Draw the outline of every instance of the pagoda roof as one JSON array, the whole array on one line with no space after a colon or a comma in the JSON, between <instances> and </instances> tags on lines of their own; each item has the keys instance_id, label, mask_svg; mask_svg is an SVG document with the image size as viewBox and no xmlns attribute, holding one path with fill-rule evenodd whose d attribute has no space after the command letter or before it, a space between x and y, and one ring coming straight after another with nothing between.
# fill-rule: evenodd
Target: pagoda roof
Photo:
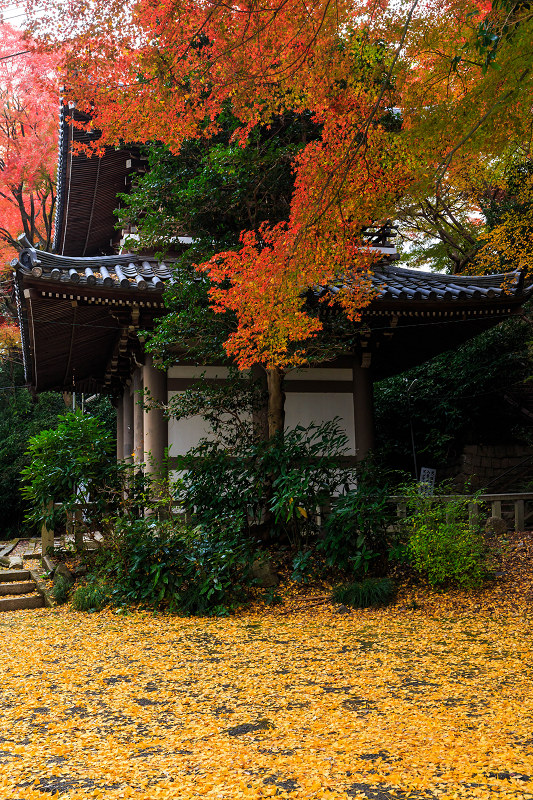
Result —
<instances>
[{"instance_id":1,"label":"pagoda roof","mask_svg":"<svg viewBox=\"0 0 533 800\"><path fill-rule=\"evenodd\" d=\"M126 191L129 175L133 172L136 153L135 148L117 149L106 145L102 155L92 157L83 152L75 152L73 145L95 145L101 135L99 131L80 126L90 124L90 117L75 108L62 102L60 107L59 148L57 178L57 199L53 248L58 253L64 255L88 256L112 252L116 236L114 211L117 205L117 194Z\"/></svg>"},{"instance_id":2,"label":"pagoda roof","mask_svg":"<svg viewBox=\"0 0 533 800\"><path fill-rule=\"evenodd\" d=\"M26 248L14 263L27 380L38 390L77 388L81 391L117 391L130 374L133 360L142 360L143 356L137 333L153 326L155 318L164 314L163 291L165 284L172 281L172 262L135 254L123 254L115 256L69 257ZM372 367L376 378L400 372L464 341L513 314L533 292L533 286L524 286L520 271L483 276L449 276L400 267L382 260L376 268L373 279L376 295L363 312L362 321L355 327L360 333L355 353L364 365ZM338 285L314 290L313 297L340 290ZM381 244L375 243L385 257L390 257ZM335 313L327 304L324 313Z\"/></svg>"},{"instance_id":3,"label":"pagoda roof","mask_svg":"<svg viewBox=\"0 0 533 800\"><path fill-rule=\"evenodd\" d=\"M524 299L533 292L533 286L524 288L521 272L517 270L499 274L454 276L401 267L386 261L395 255L394 248L375 247L384 257L372 274L372 282L377 294L371 305L377 308L386 303L398 304L409 303L456 303L476 301L492 301L499 298L505 301L512 297L520 297ZM173 260L164 261L153 257L129 253L109 256L78 257L64 256L26 247L20 254L17 264L20 273L30 273L45 283L64 283L79 286L123 291L150 290L163 291L165 281L172 280ZM340 291L342 281L337 285L322 287L314 292L319 297Z\"/></svg>"}]
</instances>

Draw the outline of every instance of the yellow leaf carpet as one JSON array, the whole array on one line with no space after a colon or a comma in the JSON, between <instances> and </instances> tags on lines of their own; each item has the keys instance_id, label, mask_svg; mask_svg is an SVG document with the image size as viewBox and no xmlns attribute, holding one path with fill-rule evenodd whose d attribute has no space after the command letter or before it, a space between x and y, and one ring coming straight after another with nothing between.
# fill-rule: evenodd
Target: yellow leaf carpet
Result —
<instances>
[{"instance_id":1,"label":"yellow leaf carpet","mask_svg":"<svg viewBox=\"0 0 533 800\"><path fill-rule=\"evenodd\" d=\"M78 614L67 607L5 613L0 618L0 800L115 798L360 798L379 800L450 798L533 798L533 633L528 602L503 603L500 608L475 605L476 597L463 604L434 595L421 607L400 603L389 609L338 614L333 606L298 599L276 609L250 611L228 619L196 619L137 612L124 616L108 611L97 614Z\"/></svg>"}]
</instances>

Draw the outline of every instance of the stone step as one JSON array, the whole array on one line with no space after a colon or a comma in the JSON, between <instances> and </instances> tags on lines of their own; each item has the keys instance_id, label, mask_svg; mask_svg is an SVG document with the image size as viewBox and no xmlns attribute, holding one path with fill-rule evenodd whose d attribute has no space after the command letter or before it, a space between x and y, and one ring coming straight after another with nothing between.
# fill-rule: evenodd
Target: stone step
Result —
<instances>
[{"instance_id":1,"label":"stone step","mask_svg":"<svg viewBox=\"0 0 533 800\"><path fill-rule=\"evenodd\" d=\"M21 582L0 583L0 596L16 594L30 594L35 591L35 583L32 581L25 581Z\"/></svg>"},{"instance_id":2,"label":"stone step","mask_svg":"<svg viewBox=\"0 0 533 800\"><path fill-rule=\"evenodd\" d=\"M4 583L13 581L16 582L31 580L31 576L29 570L0 570L0 582Z\"/></svg>"},{"instance_id":3,"label":"stone step","mask_svg":"<svg viewBox=\"0 0 533 800\"><path fill-rule=\"evenodd\" d=\"M40 593L12 598L0 598L0 612L9 611L40 608L44 606L44 598Z\"/></svg>"}]
</instances>

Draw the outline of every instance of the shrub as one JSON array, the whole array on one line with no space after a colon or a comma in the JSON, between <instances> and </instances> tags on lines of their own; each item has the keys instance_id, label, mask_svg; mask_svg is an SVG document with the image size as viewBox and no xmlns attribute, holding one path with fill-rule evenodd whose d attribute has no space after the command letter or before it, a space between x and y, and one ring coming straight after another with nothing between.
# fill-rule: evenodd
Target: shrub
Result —
<instances>
[{"instance_id":1,"label":"shrub","mask_svg":"<svg viewBox=\"0 0 533 800\"><path fill-rule=\"evenodd\" d=\"M306 584L317 578L320 574L323 567L323 561L318 558L315 549L308 548L304 550L299 550L292 559L292 568L291 579L297 583Z\"/></svg>"},{"instance_id":2,"label":"shrub","mask_svg":"<svg viewBox=\"0 0 533 800\"><path fill-rule=\"evenodd\" d=\"M386 567L390 543L388 529L392 522L393 513L388 500L389 489L386 483L386 477L380 474L369 462L359 469L357 476L357 488L337 498L324 524L322 540L318 543L318 547L324 554L327 565L339 568L357 575L366 575L370 572L383 572Z\"/></svg>"},{"instance_id":3,"label":"shrub","mask_svg":"<svg viewBox=\"0 0 533 800\"><path fill-rule=\"evenodd\" d=\"M64 604L68 600L70 592L72 588L72 582L67 580L66 578L60 575L54 583L51 594L57 604Z\"/></svg>"},{"instance_id":4,"label":"shrub","mask_svg":"<svg viewBox=\"0 0 533 800\"><path fill-rule=\"evenodd\" d=\"M98 583L94 584L88 584L77 587L72 596L72 604L75 609L79 611L99 611L108 603L108 594L104 588Z\"/></svg>"},{"instance_id":5,"label":"shrub","mask_svg":"<svg viewBox=\"0 0 533 800\"><path fill-rule=\"evenodd\" d=\"M190 511L195 522L205 527L238 526L252 537L258 528L269 528L277 538L286 538L294 548L307 545L310 535L316 535L316 511L328 502L332 494L344 488L351 482L352 470L341 463L346 447L346 437L335 420L321 425L299 426L267 441L256 441L244 437L236 442L232 450L219 441L205 440L179 460L178 468L184 472L180 487L180 499Z\"/></svg>"},{"instance_id":6,"label":"shrub","mask_svg":"<svg viewBox=\"0 0 533 800\"><path fill-rule=\"evenodd\" d=\"M243 539L238 530L225 529L217 532L197 527L193 528L170 521L160 521L154 518L117 521L114 533L99 554L96 570L101 580L111 586L110 599L114 605L141 605L195 614L224 614L242 598L253 556L249 543Z\"/></svg>"},{"instance_id":7,"label":"shrub","mask_svg":"<svg viewBox=\"0 0 533 800\"><path fill-rule=\"evenodd\" d=\"M117 486L119 478L117 465L113 456L115 447L113 438L98 418L75 410L59 416L57 429L42 431L29 440L27 453L30 462L21 472L25 484L22 488L22 494L28 504L27 521L39 527L44 523L53 530L65 519L65 515L81 505L86 523L90 526L92 521L98 527L102 515L108 506L109 498L103 489Z\"/></svg>"},{"instance_id":8,"label":"shrub","mask_svg":"<svg viewBox=\"0 0 533 800\"><path fill-rule=\"evenodd\" d=\"M340 585L335 588L332 593L332 599L337 602L356 608L376 607L385 605L389 603L394 599L395 593L395 587L391 580L387 578L367 578L361 581Z\"/></svg>"},{"instance_id":9,"label":"shrub","mask_svg":"<svg viewBox=\"0 0 533 800\"><path fill-rule=\"evenodd\" d=\"M487 573L487 549L484 542L482 532L477 520L469 518L468 508L470 503L476 502L476 496L429 497L420 492L419 486L410 486L403 489L407 497L407 517L403 523L408 535L408 548L412 563L419 572L426 576L431 586L438 587L453 583L465 588L479 587Z\"/></svg>"}]
</instances>

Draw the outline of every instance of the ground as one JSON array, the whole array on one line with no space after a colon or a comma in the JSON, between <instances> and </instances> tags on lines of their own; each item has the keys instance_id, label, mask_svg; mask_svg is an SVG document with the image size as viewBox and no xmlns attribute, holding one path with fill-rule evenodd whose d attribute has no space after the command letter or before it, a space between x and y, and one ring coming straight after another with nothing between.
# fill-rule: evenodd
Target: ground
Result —
<instances>
[{"instance_id":1,"label":"ground","mask_svg":"<svg viewBox=\"0 0 533 800\"><path fill-rule=\"evenodd\" d=\"M4 613L0 617L0 710L0 800L114 798L258 798L272 796L298 798L369 798L376 800L451 798L533 798L533 635L530 573L531 537L515 541L513 555L503 567L501 579L480 593L432 593L420 587L409 587L390 609L342 612L319 597L303 596L271 609L254 609L226 619L195 619L136 612L127 616L110 612L83 615L66 607Z\"/></svg>"}]
</instances>

